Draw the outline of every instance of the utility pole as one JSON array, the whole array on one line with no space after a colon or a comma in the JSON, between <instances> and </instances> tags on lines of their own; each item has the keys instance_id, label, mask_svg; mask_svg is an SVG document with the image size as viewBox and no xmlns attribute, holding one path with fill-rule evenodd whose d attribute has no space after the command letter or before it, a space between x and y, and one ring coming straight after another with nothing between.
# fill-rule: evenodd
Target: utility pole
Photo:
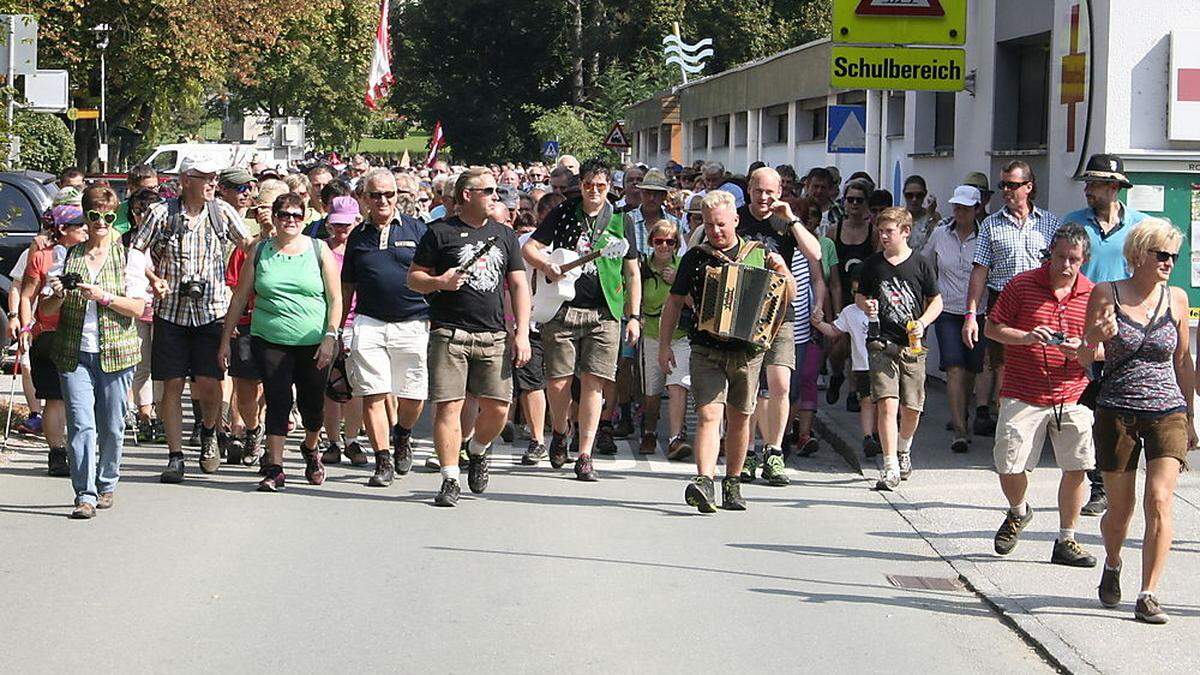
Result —
<instances>
[{"instance_id":1,"label":"utility pole","mask_svg":"<svg viewBox=\"0 0 1200 675\"><path fill-rule=\"evenodd\" d=\"M10 90L7 95L6 110L6 117L9 140L9 144L7 161L9 168L14 168L19 160L20 146L19 138L14 132L15 106L15 61L16 57L15 38L15 22L18 18L14 15L6 16L5 29L5 46L7 50L7 64L5 86Z\"/></svg>"},{"instance_id":2,"label":"utility pole","mask_svg":"<svg viewBox=\"0 0 1200 675\"><path fill-rule=\"evenodd\" d=\"M99 156L102 171L107 170L108 160L108 146L106 112L106 50L109 44L109 36L110 26L106 24L99 24L91 29L96 33L97 45L101 52L100 57L100 116L98 122Z\"/></svg>"}]
</instances>

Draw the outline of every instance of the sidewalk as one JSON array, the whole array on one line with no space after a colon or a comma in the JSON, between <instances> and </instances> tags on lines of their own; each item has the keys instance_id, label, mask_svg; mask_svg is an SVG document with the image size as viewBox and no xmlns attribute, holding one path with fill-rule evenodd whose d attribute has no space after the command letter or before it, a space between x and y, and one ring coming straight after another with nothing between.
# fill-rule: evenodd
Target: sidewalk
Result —
<instances>
[{"instance_id":1,"label":"sidewalk","mask_svg":"<svg viewBox=\"0 0 1200 675\"><path fill-rule=\"evenodd\" d=\"M1014 552L1003 558L994 553L992 539L1004 516L1005 502L992 466L992 438L973 437L970 453L957 455L948 450L953 436L943 428L950 417L943 384L930 379L924 415L913 445L913 476L896 492L882 494L916 531L875 532L885 543L890 539L924 538L975 589L1062 668L1073 673L1200 672L1200 655L1193 645L1200 631L1200 585L1195 581L1200 565L1200 476L1188 471L1181 475L1174 508L1175 526L1174 544L1158 594L1171 618L1166 626L1149 626L1133 620L1133 606L1141 579L1140 548L1143 524L1138 507L1123 557L1122 604L1115 611L1102 608L1096 596L1101 569L1074 569L1048 563L1058 526L1056 496L1059 473L1048 448L1030 479L1029 502L1036 515ZM835 451L864 474L864 490L878 479L880 458L863 460L857 414L845 412L844 399L818 413L817 427L823 441L822 452ZM1097 517L1080 517L1076 539L1102 562L1104 556ZM1192 452L1188 463L1198 466L1200 452ZM1139 500L1143 480L1139 477Z\"/></svg>"}]
</instances>

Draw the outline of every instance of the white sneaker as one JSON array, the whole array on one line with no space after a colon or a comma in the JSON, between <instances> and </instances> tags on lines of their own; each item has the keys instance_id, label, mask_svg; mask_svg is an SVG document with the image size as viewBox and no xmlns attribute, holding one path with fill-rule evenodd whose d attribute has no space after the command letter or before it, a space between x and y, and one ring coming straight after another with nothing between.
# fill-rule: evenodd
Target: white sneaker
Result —
<instances>
[{"instance_id":1,"label":"white sneaker","mask_svg":"<svg viewBox=\"0 0 1200 675\"><path fill-rule=\"evenodd\" d=\"M885 469L876 484L876 490L881 491L892 491L899 487L901 481L900 472L895 469Z\"/></svg>"},{"instance_id":2,"label":"white sneaker","mask_svg":"<svg viewBox=\"0 0 1200 675\"><path fill-rule=\"evenodd\" d=\"M903 453L898 453L899 476L902 481L907 480L910 476L912 472L911 452L907 452Z\"/></svg>"}]
</instances>

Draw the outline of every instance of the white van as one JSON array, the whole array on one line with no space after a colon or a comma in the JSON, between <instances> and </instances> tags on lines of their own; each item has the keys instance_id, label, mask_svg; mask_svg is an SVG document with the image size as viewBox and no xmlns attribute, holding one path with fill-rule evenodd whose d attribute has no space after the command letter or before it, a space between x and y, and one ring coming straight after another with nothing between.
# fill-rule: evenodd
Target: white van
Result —
<instances>
[{"instance_id":1,"label":"white van","mask_svg":"<svg viewBox=\"0 0 1200 675\"><path fill-rule=\"evenodd\" d=\"M281 168L268 151L259 150L253 143L239 144L205 143L181 143L158 145L141 163L148 164L160 173L171 174L178 174L181 162L186 157L215 159L224 167L238 166L248 167L252 160L257 159L277 168Z\"/></svg>"}]
</instances>

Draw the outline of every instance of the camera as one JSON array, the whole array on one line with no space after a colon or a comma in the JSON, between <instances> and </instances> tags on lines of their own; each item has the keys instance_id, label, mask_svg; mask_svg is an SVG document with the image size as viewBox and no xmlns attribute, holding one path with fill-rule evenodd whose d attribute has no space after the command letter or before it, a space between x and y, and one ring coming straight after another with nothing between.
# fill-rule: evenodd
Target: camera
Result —
<instances>
[{"instance_id":1,"label":"camera","mask_svg":"<svg viewBox=\"0 0 1200 675\"><path fill-rule=\"evenodd\" d=\"M186 277L181 280L178 288L178 292L181 297L188 298L192 300L200 300L204 295L206 291L208 283L206 279L195 277Z\"/></svg>"},{"instance_id":2,"label":"camera","mask_svg":"<svg viewBox=\"0 0 1200 675\"><path fill-rule=\"evenodd\" d=\"M1061 345L1065 342L1066 338L1063 332L1052 332L1050 338L1047 342L1048 345L1056 346Z\"/></svg>"},{"instance_id":3,"label":"camera","mask_svg":"<svg viewBox=\"0 0 1200 675\"><path fill-rule=\"evenodd\" d=\"M59 278L64 290L75 290L82 281L82 276L78 273L73 272L64 274Z\"/></svg>"}]
</instances>

